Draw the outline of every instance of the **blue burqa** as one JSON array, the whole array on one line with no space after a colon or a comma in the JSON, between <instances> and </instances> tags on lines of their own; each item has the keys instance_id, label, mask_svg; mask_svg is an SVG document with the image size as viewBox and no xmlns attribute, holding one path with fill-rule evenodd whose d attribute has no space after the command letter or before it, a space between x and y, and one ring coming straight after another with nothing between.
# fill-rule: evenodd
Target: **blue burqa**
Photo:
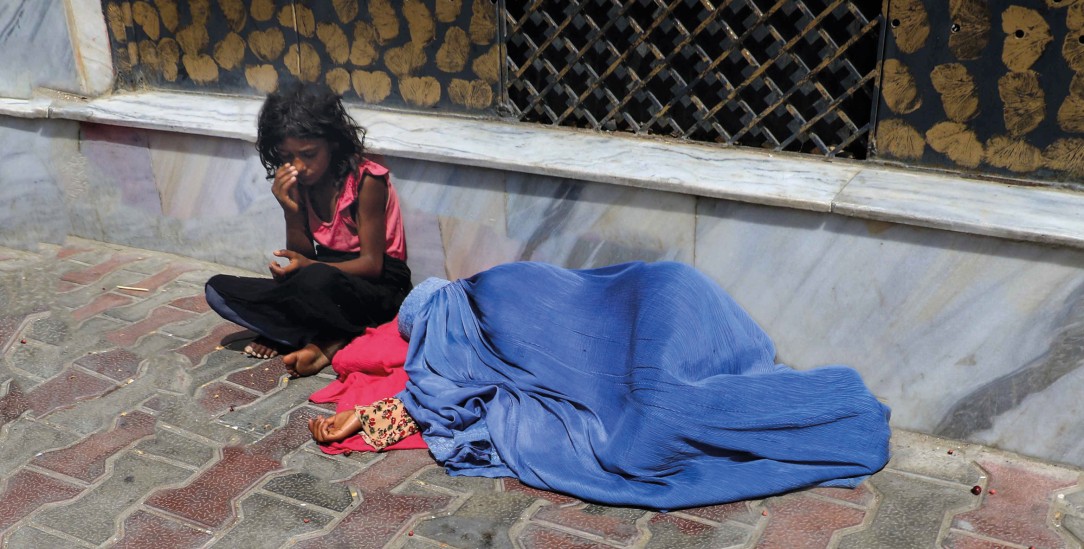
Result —
<instances>
[{"instance_id":1,"label":"blue burqa","mask_svg":"<svg viewBox=\"0 0 1084 549\"><path fill-rule=\"evenodd\" d=\"M505 264L453 283L433 278L418 286L400 310L400 328L411 341L405 367L411 381L399 396L419 426L435 458L453 475L496 477L512 475L528 486L569 494L585 501L657 509L674 509L758 498L814 485L853 486L888 462L889 410L868 391L856 371L836 365L801 372L776 363L774 343L730 296L699 271L679 263L630 263L590 270L567 270L543 263Z\"/></svg>"}]
</instances>

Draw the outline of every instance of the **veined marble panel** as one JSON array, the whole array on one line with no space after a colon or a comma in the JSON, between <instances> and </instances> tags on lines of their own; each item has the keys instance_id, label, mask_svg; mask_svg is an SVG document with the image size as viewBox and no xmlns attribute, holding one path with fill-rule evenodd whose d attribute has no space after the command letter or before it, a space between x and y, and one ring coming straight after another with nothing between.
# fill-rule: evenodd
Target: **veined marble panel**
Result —
<instances>
[{"instance_id":1,"label":"veined marble panel","mask_svg":"<svg viewBox=\"0 0 1084 549\"><path fill-rule=\"evenodd\" d=\"M389 163L401 200L412 270L417 281L429 276L461 278L502 263L525 260L543 261L574 268L588 268L635 260L691 260L695 219L695 198L685 195L543 176L391 158ZM439 243L440 259L427 251Z\"/></svg>"},{"instance_id":2,"label":"veined marble panel","mask_svg":"<svg viewBox=\"0 0 1084 549\"><path fill-rule=\"evenodd\" d=\"M40 243L61 243L71 229L65 210L65 193L58 182L58 171L63 170L77 157L77 124L0 117L0 165L4 166L0 174L0 245L14 248L33 249Z\"/></svg>"},{"instance_id":3,"label":"veined marble panel","mask_svg":"<svg viewBox=\"0 0 1084 549\"><path fill-rule=\"evenodd\" d=\"M83 124L81 151L86 163L86 188L71 205L72 233L77 236L132 246L166 251L263 272L271 258L271 252L282 247L285 230L281 213L252 145L239 141L89 124Z\"/></svg>"},{"instance_id":4,"label":"veined marble panel","mask_svg":"<svg viewBox=\"0 0 1084 549\"><path fill-rule=\"evenodd\" d=\"M872 390L892 407L894 426L987 443L1041 457L1065 460L1065 439L1084 440L1084 423L1060 406L1044 417L1044 429L1035 429L1025 418L1036 419L1039 402L1076 402L1080 395L1084 312L1084 255L1081 251L908 226L704 199L699 210L696 265L712 276L744 306L777 343L779 361L801 369L827 364L847 364L859 370ZM1084 456L1074 462L1084 466Z\"/></svg>"},{"instance_id":5,"label":"veined marble panel","mask_svg":"<svg viewBox=\"0 0 1084 549\"><path fill-rule=\"evenodd\" d=\"M81 93L81 78L76 66L71 37L68 27L65 0L8 0L0 3L0 50L3 54L3 61L0 65L0 97L29 99L34 88L41 86L76 93Z\"/></svg>"},{"instance_id":6,"label":"veined marble panel","mask_svg":"<svg viewBox=\"0 0 1084 549\"><path fill-rule=\"evenodd\" d=\"M112 53L101 0L67 0L71 13L70 23L72 27L75 45L74 50L75 64L81 75L82 83L82 93L93 96L98 96L111 91L113 86L113 74Z\"/></svg>"}]
</instances>

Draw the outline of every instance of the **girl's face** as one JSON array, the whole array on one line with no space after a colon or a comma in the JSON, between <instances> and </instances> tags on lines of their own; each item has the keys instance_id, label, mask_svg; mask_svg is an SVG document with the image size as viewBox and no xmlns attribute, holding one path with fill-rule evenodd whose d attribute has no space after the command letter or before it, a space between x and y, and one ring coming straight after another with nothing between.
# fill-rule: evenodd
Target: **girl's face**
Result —
<instances>
[{"instance_id":1,"label":"girl's face","mask_svg":"<svg viewBox=\"0 0 1084 549\"><path fill-rule=\"evenodd\" d=\"M291 164L297 171L298 183L303 186L313 186L320 183L324 183L326 178L330 175L329 170L331 162L331 147L327 140L318 138L307 139L288 137L282 141L277 148L278 155L284 164Z\"/></svg>"}]
</instances>

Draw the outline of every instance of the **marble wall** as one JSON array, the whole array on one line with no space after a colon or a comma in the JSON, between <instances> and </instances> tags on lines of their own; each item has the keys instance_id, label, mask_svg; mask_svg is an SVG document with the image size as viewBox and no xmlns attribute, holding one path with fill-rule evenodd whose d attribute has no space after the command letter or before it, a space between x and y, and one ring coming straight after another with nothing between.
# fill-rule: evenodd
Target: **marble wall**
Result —
<instances>
[{"instance_id":1,"label":"marble wall","mask_svg":"<svg viewBox=\"0 0 1084 549\"><path fill-rule=\"evenodd\" d=\"M1053 460L1084 466L1084 432L1079 395L1084 389L1084 251L860 219L831 214L749 204L659 191L387 156L401 199L415 281L431 276L462 277L506 261L539 260L579 269L632 260L676 260L694 264L729 290L777 342L780 362L802 369L838 362L856 367L875 393L892 407L895 427L963 438ZM259 271L283 239L282 219L250 142L71 122L0 119L5 165L18 167L18 178L6 174L0 190L0 244L61 241L66 234L177 253Z\"/></svg>"},{"instance_id":2,"label":"marble wall","mask_svg":"<svg viewBox=\"0 0 1084 549\"><path fill-rule=\"evenodd\" d=\"M0 2L0 64L0 97L13 98L29 98L34 88L43 87L76 93L82 91L81 78L77 66L66 14L66 0L14 0Z\"/></svg>"}]
</instances>

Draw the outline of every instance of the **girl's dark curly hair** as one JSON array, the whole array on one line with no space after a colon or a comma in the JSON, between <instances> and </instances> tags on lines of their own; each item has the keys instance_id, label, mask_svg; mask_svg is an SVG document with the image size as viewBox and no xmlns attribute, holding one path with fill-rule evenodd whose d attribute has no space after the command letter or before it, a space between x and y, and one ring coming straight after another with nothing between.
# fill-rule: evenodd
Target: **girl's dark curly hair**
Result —
<instances>
[{"instance_id":1,"label":"girl's dark curly hair","mask_svg":"<svg viewBox=\"0 0 1084 549\"><path fill-rule=\"evenodd\" d=\"M340 180L356 169L364 150L365 129L348 115L339 96L324 84L296 82L286 85L281 89L268 95L259 113L256 148L270 180L277 168L283 164L278 152L278 147L286 138L311 139L318 138L328 140L332 155L330 168Z\"/></svg>"}]
</instances>

